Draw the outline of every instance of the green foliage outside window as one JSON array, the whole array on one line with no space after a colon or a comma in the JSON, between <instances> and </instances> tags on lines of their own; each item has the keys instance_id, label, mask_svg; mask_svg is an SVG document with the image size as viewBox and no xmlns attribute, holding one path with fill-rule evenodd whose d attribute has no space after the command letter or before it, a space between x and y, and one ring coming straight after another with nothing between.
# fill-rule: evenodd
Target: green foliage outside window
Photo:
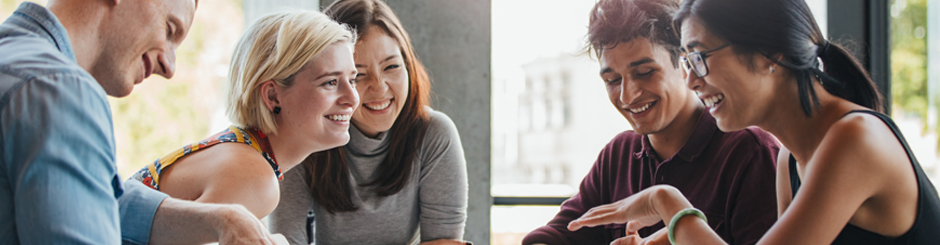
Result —
<instances>
[{"instance_id":1,"label":"green foliage outside window","mask_svg":"<svg viewBox=\"0 0 940 245\"><path fill-rule=\"evenodd\" d=\"M129 96L122 98L109 98L113 120L116 145L116 157L119 174L125 179L147 164L187 144L194 143L223 128L210 128L221 107L223 96L222 85L227 75L228 63L236 42L241 35L244 22L241 11L241 0L200 0L193 24L185 40L176 51L176 73L173 78L168 80L155 75L136 86ZM0 0L0 20L6 20L24 0ZM46 5L45 0L28 0L42 5ZM221 122L225 126L227 122Z\"/></svg>"},{"instance_id":2,"label":"green foliage outside window","mask_svg":"<svg viewBox=\"0 0 940 245\"><path fill-rule=\"evenodd\" d=\"M927 41L926 37L927 0L892 0L890 9L891 19L891 74L891 84L893 108L899 109L905 113L914 114L921 118L925 133L930 127L927 122L929 108L927 74Z\"/></svg>"}]
</instances>

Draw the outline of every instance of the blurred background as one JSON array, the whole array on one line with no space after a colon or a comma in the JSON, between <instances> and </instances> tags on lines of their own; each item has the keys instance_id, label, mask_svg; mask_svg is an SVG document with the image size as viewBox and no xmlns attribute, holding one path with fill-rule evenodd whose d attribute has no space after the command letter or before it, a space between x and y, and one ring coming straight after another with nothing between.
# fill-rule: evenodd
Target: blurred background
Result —
<instances>
[{"instance_id":1,"label":"blurred background","mask_svg":"<svg viewBox=\"0 0 940 245\"><path fill-rule=\"evenodd\" d=\"M489 40L488 71L482 78L491 85L478 96L489 97L480 107L469 107L488 117L488 126L475 127L454 114L467 113L454 104L459 104L459 98L437 89L454 86L447 78L449 70L434 68L434 52L461 52L462 45L453 45L453 50L423 48L422 37L440 35L417 24L428 20L406 14L420 8L416 3L388 0L416 41L419 55L428 66L434 79L435 106L455 118L467 151L471 172L471 208L467 236L477 244L518 244L526 233L550 220L558 210L557 204L539 205L525 204L528 197L564 199L576 193L578 185L593 163L598 151L617 133L631 128L609 103L598 70L598 63L584 54L586 27L590 10L596 0L501 0L482 4L489 9L480 19ZM192 30L178 51L176 76L169 80L154 76L137 86L130 96L120 99L110 98L114 120L119 172L125 178L148 163L184 145L201 139L226 127L229 123L223 112L221 84L225 81L233 48L248 21L277 7L260 0L200 0ZM923 0L881 0L886 8L865 9L871 13L884 13L889 20L887 30L889 75L885 77L890 90L892 117L896 120L925 170L937 181L940 176L938 161L938 89L940 85L940 25L940 3ZM830 3L826 0L807 0L822 30L827 30ZM0 18L6 19L23 0L0 0ZM329 4L329 0L317 1L278 0L294 6L313 8ZM499 202L501 198L524 198L516 202ZM835 36L833 40L853 39L851 36ZM472 148L479 141L485 149Z\"/></svg>"}]
</instances>

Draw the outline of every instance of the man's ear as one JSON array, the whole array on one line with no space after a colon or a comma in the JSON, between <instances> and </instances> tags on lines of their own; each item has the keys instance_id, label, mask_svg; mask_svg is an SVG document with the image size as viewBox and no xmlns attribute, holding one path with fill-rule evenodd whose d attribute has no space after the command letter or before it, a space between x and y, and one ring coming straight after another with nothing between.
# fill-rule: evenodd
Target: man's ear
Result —
<instances>
[{"instance_id":1,"label":"man's ear","mask_svg":"<svg viewBox=\"0 0 940 245\"><path fill-rule=\"evenodd\" d=\"M260 95L262 101L269 110L269 111L273 111L275 107L280 106L280 103L278 99L278 93L280 92L280 88L277 83L272 80L264 81L260 86Z\"/></svg>"}]
</instances>

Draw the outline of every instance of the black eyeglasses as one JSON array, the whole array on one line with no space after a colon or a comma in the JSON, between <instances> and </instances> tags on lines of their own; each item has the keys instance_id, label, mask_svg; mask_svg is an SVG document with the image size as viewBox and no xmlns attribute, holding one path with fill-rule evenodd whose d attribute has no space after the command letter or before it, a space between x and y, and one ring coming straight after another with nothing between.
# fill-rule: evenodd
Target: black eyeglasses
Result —
<instances>
[{"instance_id":1,"label":"black eyeglasses","mask_svg":"<svg viewBox=\"0 0 940 245\"><path fill-rule=\"evenodd\" d=\"M690 52L685 56L680 58L680 62L683 66L687 73L691 70L695 72L698 77L705 77L708 73L708 68L704 58L710 57L707 54L721 49L730 46L730 43L718 47L710 50L697 52Z\"/></svg>"}]
</instances>

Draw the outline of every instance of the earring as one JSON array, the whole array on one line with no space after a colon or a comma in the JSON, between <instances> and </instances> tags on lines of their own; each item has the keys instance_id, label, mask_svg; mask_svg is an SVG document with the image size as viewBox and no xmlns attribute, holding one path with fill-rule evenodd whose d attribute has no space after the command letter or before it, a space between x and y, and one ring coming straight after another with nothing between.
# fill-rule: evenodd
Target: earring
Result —
<instances>
[{"instance_id":1,"label":"earring","mask_svg":"<svg viewBox=\"0 0 940 245\"><path fill-rule=\"evenodd\" d=\"M773 74L775 71L774 65L773 67L772 64L769 68L771 74Z\"/></svg>"},{"instance_id":2,"label":"earring","mask_svg":"<svg viewBox=\"0 0 940 245\"><path fill-rule=\"evenodd\" d=\"M278 106L275 106L273 110L274 115L275 114L279 114L279 113L281 110L282 109Z\"/></svg>"}]
</instances>

